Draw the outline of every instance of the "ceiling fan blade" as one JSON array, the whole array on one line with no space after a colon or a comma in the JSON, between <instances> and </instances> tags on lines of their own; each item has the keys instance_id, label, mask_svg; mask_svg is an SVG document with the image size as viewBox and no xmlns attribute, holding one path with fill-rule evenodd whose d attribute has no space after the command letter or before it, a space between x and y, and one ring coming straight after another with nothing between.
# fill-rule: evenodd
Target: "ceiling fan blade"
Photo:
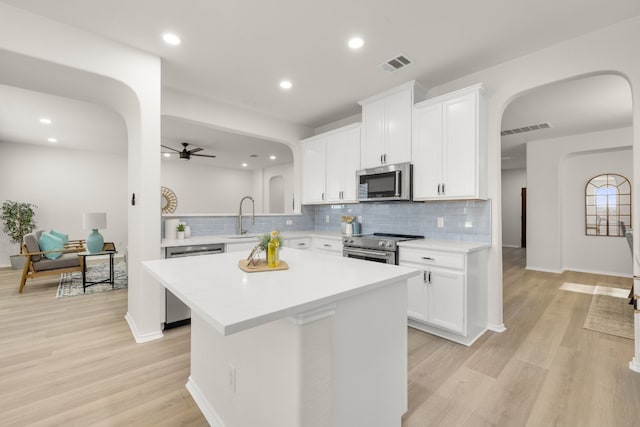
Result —
<instances>
[{"instance_id":1,"label":"ceiling fan blade","mask_svg":"<svg viewBox=\"0 0 640 427\"><path fill-rule=\"evenodd\" d=\"M161 147L172 150L172 151L176 152L180 152L180 150L175 149L171 147L163 145L161 145Z\"/></svg>"},{"instance_id":2,"label":"ceiling fan blade","mask_svg":"<svg viewBox=\"0 0 640 427\"><path fill-rule=\"evenodd\" d=\"M189 150L188 151L193 154L194 153L204 150L202 148L198 148L199 147Z\"/></svg>"},{"instance_id":3,"label":"ceiling fan blade","mask_svg":"<svg viewBox=\"0 0 640 427\"><path fill-rule=\"evenodd\" d=\"M197 154L194 154L192 153L193 156L205 157L216 158L216 155Z\"/></svg>"}]
</instances>

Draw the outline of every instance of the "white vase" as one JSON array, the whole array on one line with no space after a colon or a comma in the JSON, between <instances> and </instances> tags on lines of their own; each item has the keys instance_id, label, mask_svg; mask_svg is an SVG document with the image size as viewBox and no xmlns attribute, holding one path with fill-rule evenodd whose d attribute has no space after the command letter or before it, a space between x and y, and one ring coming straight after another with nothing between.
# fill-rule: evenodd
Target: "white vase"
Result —
<instances>
[{"instance_id":1,"label":"white vase","mask_svg":"<svg viewBox=\"0 0 640 427\"><path fill-rule=\"evenodd\" d=\"M190 238L191 236L191 229L189 225L186 225L185 227L184 234L184 238Z\"/></svg>"},{"instance_id":2,"label":"white vase","mask_svg":"<svg viewBox=\"0 0 640 427\"><path fill-rule=\"evenodd\" d=\"M177 239L179 240L184 239L185 235L185 232L183 231L178 231L177 234Z\"/></svg>"}]
</instances>

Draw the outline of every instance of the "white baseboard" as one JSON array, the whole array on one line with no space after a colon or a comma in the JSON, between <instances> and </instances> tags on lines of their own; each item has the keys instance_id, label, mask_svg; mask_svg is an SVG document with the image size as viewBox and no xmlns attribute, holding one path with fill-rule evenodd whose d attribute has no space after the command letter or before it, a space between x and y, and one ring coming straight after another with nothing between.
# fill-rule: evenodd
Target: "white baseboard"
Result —
<instances>
[{"instance_id":1,"label":"white baseboard","mask_svg":"<svg viewBox=\"0 0 640 427\"><path fill-rule=\"evenodd\" d=\"M537 271L551 273L560 274L564 271L562 270L557 270L539 267L527 265L525 268L527 270Z\"/></svg>"},{"instance_id":2,"label":"white baseboard","mask_svg":"<svg viewBox=\"0 0 640 427\"><path fill-rule=\"evenodd\" d=\"M519 245L514 245L504 244L503 242L502 247L511 248L521 248L521 246Z\"/></svg>"},{"instance_id":3,"label":"white baseboard","mask_svg":"<svg viewBox=\"0 0 640 427\"><path fill-rule=\"evenodd\" d=\"M633 357L633 358L629 363L629 367L632 371L640 373L640 362L637 357Z\"/></svg>"},{"instance_id":4,"label":"white baseboard","mask_svg":"<svg viewBox=\"0 0 640 427\"><path fill-rule=\"evenodd\" d=\"M128 311L125 316L125 320L126 320L129 326L136 343L142 343L158 339L163 337L162 331L156 331L151 333L143 334L141 333L135 324L135 321Z\"/></svg>"},{"instance_id":5,"label":"white baseboard","mask_svg":"<svg viewBox=\"0 0 640 427\"><path fill-rule=\"evenodd\" d=\"M501 333L506 331L506 328L504 324L497 325L493 324L489 324L491 325L488 325L488 330L492 330L490 331Z\"/></svg>"},{"instance_id":6,"label":"white baseboard","mask_svg":"<svg viewBox=\"0 0 640 427\"><path fill-rule=\"evenodd\" d=\"M200 389L194 381L190 375L187 381L186 387L189 392L197 405L208 422L212 427L226 427L216 411L209 403Z\"/></svg>"},{"instance_id":7,"label":"white baseboard","mask_svg":"<svg viewBox=\"0 0 640 427\"><path fill-rule=\"evenodd\" d=\"M563 267L563 271L572 271L586 273L603 275L632 278L634 274L630 273L625 273L610 271L601 270L587 269L572 267Z\"/></svg>"}]
</instances>

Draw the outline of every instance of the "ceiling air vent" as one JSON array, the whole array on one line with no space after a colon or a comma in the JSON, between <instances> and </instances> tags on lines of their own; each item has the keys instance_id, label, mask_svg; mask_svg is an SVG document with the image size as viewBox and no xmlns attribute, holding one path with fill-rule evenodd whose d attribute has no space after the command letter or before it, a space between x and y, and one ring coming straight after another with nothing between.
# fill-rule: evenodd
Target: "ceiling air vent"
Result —
<instances>
[{"instance_id":1,"label":"ceiling air vent","mask_svg":"<svg viewBox=\"0 0 640 427\"><path fill-rule=\"evenodd\" d=\"M387 61L380 65L382 69L388 72L394 72L412 64L414 62L405 55L400 55L396 57Z\"/></svg>"},{"instance_id":2,"label":"ceiling air vent","mask_svg":"<svg viewBox=\"0 0 640 427\"><path fill-rule=\"evenodd\" d=\"M501 131L501 136L524 133L537 130L546 129L550 128L552 126L548 123L541 123L543 124L538 124L526 126L518 128L510 129Z\"/></svg>"}]
</instances>

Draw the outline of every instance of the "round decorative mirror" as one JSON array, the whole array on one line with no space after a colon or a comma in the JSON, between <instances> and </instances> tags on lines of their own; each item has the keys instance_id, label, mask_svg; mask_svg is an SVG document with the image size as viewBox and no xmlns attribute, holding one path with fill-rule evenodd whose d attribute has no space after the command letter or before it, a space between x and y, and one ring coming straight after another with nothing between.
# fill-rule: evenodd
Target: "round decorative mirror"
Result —
<instances>
[{"instance_id":1,"label":"round decorative mirror","mask_svg":"<svg viewBox=\"0 0 640 427\"><path fill-rule=\"evenodd\" d=\"M166 187L161 187L161 209L163 214L167 214L174 213L177 207L177 197L174 192L170 189Z\"/></svg>"}]
</instances>

